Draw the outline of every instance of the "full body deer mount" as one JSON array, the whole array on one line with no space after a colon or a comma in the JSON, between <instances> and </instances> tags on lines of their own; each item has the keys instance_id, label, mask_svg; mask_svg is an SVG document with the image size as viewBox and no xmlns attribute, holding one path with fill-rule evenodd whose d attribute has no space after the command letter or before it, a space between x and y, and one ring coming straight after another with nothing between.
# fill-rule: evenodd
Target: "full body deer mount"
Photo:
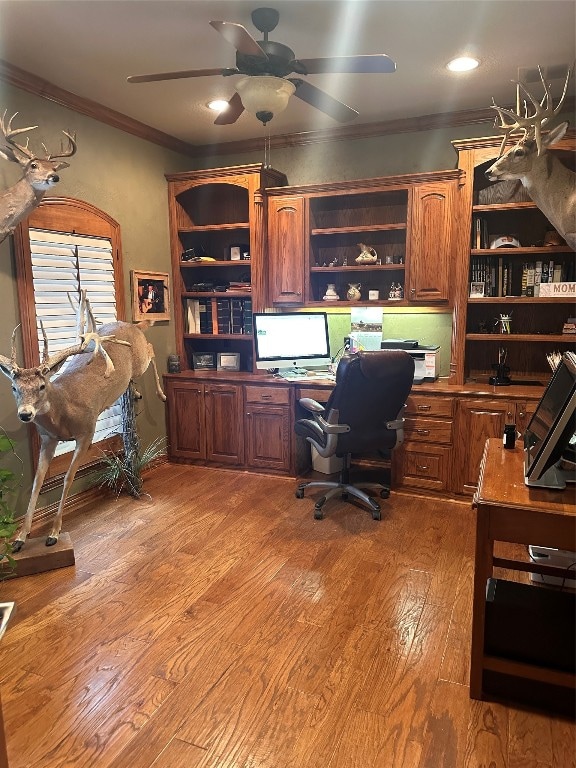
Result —
<instances>
[{"instance_id":1,"label":"full body deer mount","mask_svg":"<svg viewBox=\"0 0 576 768\"><path fill-rule=\"evenodd\" d=\"M18 223L25 218L38 206L46 191L60 181L57 171L70 166L62 158L74 156L76 149L75 135L62 131L68 140L67 148L61 147L59 154L50 154L43 144L46 158L39 158L28 148L28 137L24 146L14 142L17 135L33 130L38 126L14 129L11 124L18 113L13 114L6 124L6 110L0 120L0 156L7 160L19 163L23 170L23 176L18 182L0 194L0 243L13 232Z\"/></svg>"},{"instance_id":2,"label":"full body deer mount","mask_svg":"<svg viewBox=\"0 0 576 768\"><path fill-rule=\"evenodd\" d=\"M46 545L50 546L56 543L60 534L64 504L76 473L92 441L98 416L124 393L132 380L142 375L151 363L155 374L157 393L161 400L166 400L160 384L152 346L146 339L143 330L153 324L148 320L136 325L119 321L106 324L97 329L88 301L83 293L78 310L78 344L52 355L48 355L48 343L43 327L44 343L43 359L39 366L27 369L20 368L16 363L15 330L12 336L12 350L10 358L0 355L0 371L11 380L20 420L26 423L34 423L40 437L41 449L31 495L23 523L13 543L13 552L21 551L30 532L34 513L41 487L59 441L75 440L76 444L69 468L65 475L61 500ZM50 378L69 357L70 363L54 380ZM84 333L86 316L88 332Z\"/></svg>"},{"instance_id":3,"label":"full body deer mount","mask_svg":"<svg viewBox=\"0 0 576 768\"><path fill-rule=\"evenodd\" d=\"M544 96L539 103L521 82L516 86L525 93L532 103L532 112L525 101L524 114L520 114L519 105L516 113L493 104L492 108L498 112L501 121L499 127L505 131L498 160L485 171L488 180L520 180L532 199L570 246L576 250L576 174L565 166L546 149L559 141L564 135L569 125L566 121L543 135L542 131L559 112L564 101L573 67L568 70L562 96L555 109L548 86L539 67L541 80L544 87ZM518 128L524 133L519 142L506 153L502 155L508 136ZM513 122L507 122L506 118L510 118Z\"/></svg>"}]
</instances>

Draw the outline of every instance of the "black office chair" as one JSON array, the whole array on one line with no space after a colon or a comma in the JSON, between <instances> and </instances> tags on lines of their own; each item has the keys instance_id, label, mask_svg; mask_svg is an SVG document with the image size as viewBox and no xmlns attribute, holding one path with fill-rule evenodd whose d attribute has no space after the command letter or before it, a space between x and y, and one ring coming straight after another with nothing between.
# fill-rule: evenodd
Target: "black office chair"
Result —
<instances>
[{"instance_id":1,"label":"black office chair","mask_svg":"<svg viewBox=\"0 0 576 768\"><path fill-rule=\"evenodd\" d=\"M337 369L335 386L325 407L310 398L301 398L298 403L313 416L297 420L295 424L296 434L305 438L322 457L343 457L344 463L339 482L329 481L302 482L296 489L296 498L303 498L306 488L329 489L327 493L315 502L315 519L322 519L324 502L339 492L345 500L350 495L367 504L374 520L381 520L380 504L360 488L379 488L381 498L388 498L390 487L382 483L365 483L351 484L349 479L351 455L377 451L386 456L403 441L403 413L407 397L413 384L414 360L407 352L399 350L363 351L342 358Z\"/></svg>"}]
</instances>

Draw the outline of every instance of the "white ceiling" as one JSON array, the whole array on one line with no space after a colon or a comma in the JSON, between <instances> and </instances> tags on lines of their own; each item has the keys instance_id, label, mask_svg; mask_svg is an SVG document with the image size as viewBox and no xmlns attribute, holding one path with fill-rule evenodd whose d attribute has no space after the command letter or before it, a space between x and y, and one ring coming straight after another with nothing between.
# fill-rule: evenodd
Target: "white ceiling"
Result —
<instances>
[{"instance_id":1,"label":"white ceiling","mask_svg":"<svg viewBox=\"0 0 576 768\"><path fill-rule=\"evenodd\" d=\"M211 19L242 23L257 41L263 36L251 25L250 12L264 4L279 10L281 20L269 39L286 44L301 58L341 55L386 53L397 62L396 74L313 75L306 79L361 112L355 125L456 111L488 108L493 96L498 103L514 103L518 68L569 66L576 57L576 3L571 0L349 0L345 2L328 0L210 0L0 0L0 58L75 94L86 97L184 141L197 145L262 137L264 130L256 118L245 111L234 126L214 126L214 115L205 105L212 98L233 96L236 77L224 78L219 76L130 85L125 77L135 74L235 66L235 48L208 24ZM286 110L269 124L273 135L333 128L341 125L293 96ZM480 57L482 67L471 73L456 75L445 70L446 61L462 53ZM561 92L562 80L553 80L555 95Z\"/></svg>"}]
</instances>

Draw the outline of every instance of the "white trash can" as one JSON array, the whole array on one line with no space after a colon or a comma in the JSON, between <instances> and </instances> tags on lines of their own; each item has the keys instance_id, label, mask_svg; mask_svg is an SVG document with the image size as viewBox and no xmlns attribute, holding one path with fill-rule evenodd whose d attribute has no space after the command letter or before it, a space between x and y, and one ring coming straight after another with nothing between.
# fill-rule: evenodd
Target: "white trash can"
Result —
<instances>
[{"instance_id":1,"label":"white trash can","mask_svg":"<svg viewBox=\"0 0 576 768\"><path fill-rule=\"evenodd\" d=\"M340 472L344 464L344 460L342 457L338 457L334 455L326 458L321 456L315 448L311 444L312 466L315 471L325 474L332 474Z\"/></svg>"}]
</instances>

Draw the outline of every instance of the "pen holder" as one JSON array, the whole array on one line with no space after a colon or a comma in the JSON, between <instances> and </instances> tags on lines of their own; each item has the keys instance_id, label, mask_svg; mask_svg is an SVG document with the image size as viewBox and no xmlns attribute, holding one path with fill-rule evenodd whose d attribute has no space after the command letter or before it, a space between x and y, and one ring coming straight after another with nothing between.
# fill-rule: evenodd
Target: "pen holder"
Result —
<instances>
[{"instance_id":1,"label":"pen holder","mask_svg":"<svg viewBox=\"0 0 576 768\"><path fill-rule=\"evenodd\" d=\"M508 375L510 371L510 367L504 364L498 363L491 366L495 371L495 375L489 378L489 383L493 385L500 386L506 386L511 384L511 380Z\"/></svg>"}]
</instances>

